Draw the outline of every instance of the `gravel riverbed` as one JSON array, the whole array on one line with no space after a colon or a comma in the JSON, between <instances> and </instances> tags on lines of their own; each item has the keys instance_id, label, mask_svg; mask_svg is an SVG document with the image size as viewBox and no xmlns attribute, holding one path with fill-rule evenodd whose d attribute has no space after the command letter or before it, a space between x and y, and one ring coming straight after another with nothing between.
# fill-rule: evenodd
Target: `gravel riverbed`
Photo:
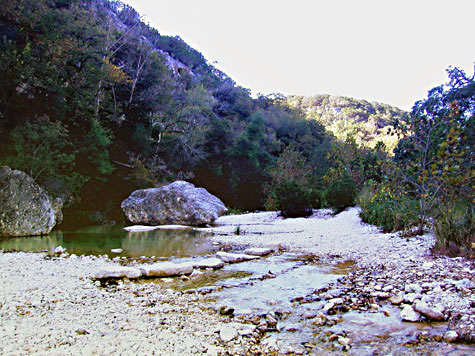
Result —
<instances>
[{"instance_id":1,"label":"gravel riverbed","mask_svg":"<svg viewBox=\"0 0 475 356\"><path fill-rule=\"evenodd\" d=\"M298 349L281 349L278 344L267 343L267 338L248 319L221 315L202 302L207 298L197 293L184 293L166 288L166 283L158 284L146 279L139 283L126 280L110 285L103 285L91 278L100 267L118 263L104 258L87 256L59 258L36 253L0 253L0 355L194 355L318 354L319 347ZM475 348L466 345L459 352L453 342L474 342L475 308L475 267L473 261L461 258L434 257L429 251L435 240L431 235L407 239L391 234L382 234L375 227L361 223L356 207L333 217L325 210L317 211L312 217L305 219L281 219L274 213L258 213L223 217L218 219L215 227L208 229L214 233L211 239L224 246L271 246L308 255L323 261L354 261L353 271L326 287L295 299L294 304L320 302L321 310L315 310L315 314L302 316L323 332L318 340L329 345L325 349L358 354L355 337L343 331L328 331L329 324L338 324L334 316L342 317L350 312L387 314L389 309L398 318L405 317L404 310L420 321L425 322L432 318L440 318L444 326L441 332L416 337L418 343L438 343L441 350L470 354ZM235 234L238 226L240 235Z\"/></svg>"}]
</instances>

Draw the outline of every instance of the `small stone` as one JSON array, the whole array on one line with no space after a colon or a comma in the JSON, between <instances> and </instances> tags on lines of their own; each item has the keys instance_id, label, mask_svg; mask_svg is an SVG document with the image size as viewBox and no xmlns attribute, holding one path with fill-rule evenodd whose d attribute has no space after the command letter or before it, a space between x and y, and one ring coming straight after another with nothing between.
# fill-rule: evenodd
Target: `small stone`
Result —
<instances>
[{"instance_id":1,"label":"small stone","mask_svg":"<svg viewBox=\"0 0 475 356\"><path fill-rule=\"evenodd\" d=\"M408 294L404 295L404 301L410 303L414 303L414 301L421 298L422 297L421 294L417 293L406 293Z\"/></svg>"},{"instance_id":2,"label":"small stone","mask_svg":"<svg viewBox=\"0 0 475 356\"><path fill-rule=\"evenodd\" d=\"M123 252L123 249L119 248L115 248L117 249L111 249L110 252L113 253L119 254Z\"/></svg>"},{"instance_id":3,"label":"small stone","mask_svg":"<svg viewBox=\"0 0 475 356\"><path fill-rule=\"evenodd\" d=\"M338 343L343 346L348 345L352 344L351 343L351 339L347 338L348 337L339 336L338 339Z\"/></svg>"},{"instance_id":4,"label":"small stone","mask_svg":"<svg viewBox=\"0 0 475 356\"><path fill-rule=\"evenodd\" d=\"M330 302L326 304L325 305L322 310L323 312L327 312L332 309L335 305L333 302Z\"/></svg>"},{"instance_id":5,"label":"small stone","mask_svg":"<svg viewBox=\"0 0 475 356\"><path fill-rule=\"evenodd\" d=\"M434 263L432 262L425 262L424 264L423 262L422 268L425 269L431 269L434 265Z\"/></svg>"},{"instance_id":6,"label":"small stone","mask_svg":"<svg viewBox=\"0 0 475 356\"><path fill-rule=\"evenodd\" d=\"M79 335L85 335L90 333L86 330L87 329L82 328L80 328L76 330L76 333Z\"/></svg>"},{"instance_id":7,"label":"small stone","mask_svg":"<svg viewBox=\"0 0 475 356\"><path fill-rule=\"evenodd\" d=\"M228 342L234 339L238 336L238 331L233 327L229 326L225 326L221 328L220 327L219 333L221 340L225 342Z\"/></svg>"},{"instance_id":8,"label":"small stone","mask_svg":"<svg viewBox=\"0 0 475 356\"><path fill-rule=\"evenodd\" d=\"M336 305L344 304L342 303L344 302L342 298L334 298L332 299L328 302L333 303Z\"/></svg>"},{"instance_id":9,"label":"small stone","mask_svg":"<svg viewBox=\"0 0 475 356\"><path fill-rule=\"evenodd\" d=\"M275 318L270 315L267 315L266 318L267 324L272 327L276 326L278 322Z\"/></svg>"},{"instance_id":10,"label":"small stone","mask_svg":"<svg viewBox=\"0 0 475 356\"><path fill-rule=\"evenodd\" d=\"M458 337L458 336L457 332L453 330L448 330L444 335L444 340L447 342L451 343L456 341Z\"/></svg>"},{"instance_id":11,"label":"small stone","mask_svg":"<svg viewBox=\"0 0 475 356\"><path fill-rule=\"evenodd\" d=\"M58 255L60 255L64 253L65 251L66 253L66 249L61 246L57 246L54 250L54 253Z\"/></svg>"},{"instance_id":12,"label":"small stone","mask_svg":"<svg viewBox=\"0 0 475 356\"><path fill-rule=\"evenodd\" d=\"M420 294L422 291L422 287L417 284L413 283L415 284L407 284L405 287L405 292L407 293L411 293Z\"/></svg>"},{"instance_id":13,"label":"small stone","mask_svg":"<svg viewBox=\"0 0 475 356\"><path fill-rule=\"evenodd\" d=\"M394 289L393 285L387 285L383 287L382 290L384 292L389 292L393 290Z\"/></svg>"},{"instance_id":14,"label":"small stone","mask_svg":"<svg viewBox=\"0 0 475 356\"><path fill-rule=\"evenodd\" d=\"M395 295L397 296L393 296L388 300L394 305L398 305L403 304L401 303L405 300L404 299L401 295Z\"/></svg>"},{"instance_id":15,"label":"small stone","mask_svg":"<svg viewBox=\"0 0 475 356\"><path fill-rule=\"evenodd\" d=\"M375 292L371 295L378 298L379 299L386 299L390 298L391 295L387 292Z\"/></svg>"},{"instance_id":16,"label":"small stone","mask_svg":"<svg viewBox=\"0 0 475 356\"><path fill-rule=\"evenodd\" d=\"M234 308L224 305L219 308L219 313L222 315L233 315L234 313Z\"/></svg>"},{"instance_id":17,"label":"small stone","mask_svg":"<svg viewBox=\"0 0 475 356\"><path fill-rule=\"evenodd\" d=\"M457 280L456 284L455 284L458 289L462 288L469 289L475 289L475 283L466 278L463 279L458 281Z\"/></svg>"},{"instance_id":18,"label":"small stone","mask_svg":"<svg viewBox=\"0 0 475 356\"><path fill-rule=\"evenodd\" d=\"M318 316L313 319L312 324L318 326L324 326L326 322L327 321L323 318L319 316Z\"/></svg>"}]
</instances>

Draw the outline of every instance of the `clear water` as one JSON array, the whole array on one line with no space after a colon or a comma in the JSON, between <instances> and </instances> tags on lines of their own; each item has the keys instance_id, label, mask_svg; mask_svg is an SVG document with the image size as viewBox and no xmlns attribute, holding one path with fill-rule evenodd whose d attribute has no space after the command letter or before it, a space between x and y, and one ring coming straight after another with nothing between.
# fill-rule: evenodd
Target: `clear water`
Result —
<instances>
[{"instance_id":1,"label":"clear water","mask_svg":"<svg viewBox=\"0 0 475 356\"><path fill-rule=\"evenodd\" d=\"M127 232L119 226L98 226L72 231L54 231L47 236L29 237L0 238L0 248L6 251L51 252L58 246L63 246L69 254L83 255L102 255L107 254L111 257L118 256L136 257L145 256L149 257L153 256L166 258L173 257L185 257L199 255L205 255L213 253L216 249L208 238L208 234L191 230L157 230L145 232ZM119 254L111 253L111 249L119 249L124 251Z\"/></svg>"}]
</instances>

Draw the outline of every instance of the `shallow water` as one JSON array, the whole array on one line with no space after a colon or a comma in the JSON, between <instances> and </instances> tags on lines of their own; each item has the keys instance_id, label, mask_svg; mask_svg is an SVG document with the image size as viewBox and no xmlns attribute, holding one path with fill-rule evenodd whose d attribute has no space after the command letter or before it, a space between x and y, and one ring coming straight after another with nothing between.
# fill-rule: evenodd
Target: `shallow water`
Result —
<instances>
[{"instance_id":1,"label":"shallow water","mask_svg":"<svg viewBox=\"0 0 475 356\"><path fill-rule=\"evenodd\" d=\"M7 251L46 252L53 252L56 246L63 246L69 254L83 255L102 255L107 254L111 257L119 256L136 257L145 256L149 257L153 256L166 258L173 257L186 257L213 253L216 249L208 238L208 234L191 230L157 230L145 232L127 232L119 226L98 226L72 231L66 231L56 230L46 236L32 237L0 238L0 249ZM111 253L111 249L117 249L124 249L121 254Z\"/></svg>"}]
</instances>

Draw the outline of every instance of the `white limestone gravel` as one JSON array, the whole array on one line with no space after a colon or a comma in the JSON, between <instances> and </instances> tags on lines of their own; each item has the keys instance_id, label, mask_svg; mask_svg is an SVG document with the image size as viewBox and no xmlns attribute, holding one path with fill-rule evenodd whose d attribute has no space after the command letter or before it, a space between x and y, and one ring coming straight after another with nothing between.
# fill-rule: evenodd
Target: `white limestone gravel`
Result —
<instances>
[{"instance_id":1,"label":"white limestone gravel","mask_svg":"<svg viewBox=\"0 0 475 356\"><path fill-rule=\"evenodd\" d=\"M206 355L207 350L221 350L217 332L225 324L219 316L209 311L201 309L201 303L194 302L192 298L161 287L153 283L138 284L126 281L111 290L101 288L90 278L98 268L109 262L99 258L86 257L45 259L44 254L16 253L0 253L0 355L190 355L195 354Z\"/></svg>"}]
</instances>

